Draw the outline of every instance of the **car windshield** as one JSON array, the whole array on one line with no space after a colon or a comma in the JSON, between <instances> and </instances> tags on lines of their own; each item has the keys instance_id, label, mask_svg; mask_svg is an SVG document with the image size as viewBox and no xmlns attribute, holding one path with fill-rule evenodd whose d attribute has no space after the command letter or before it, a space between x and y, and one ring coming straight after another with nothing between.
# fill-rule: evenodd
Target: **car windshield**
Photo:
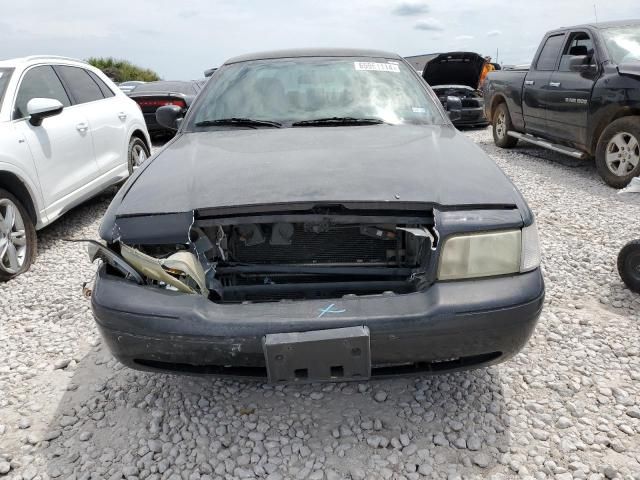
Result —
<instances>
[{"instance_id":1,"label":"car windshield","mask_svg":"<svg viewBox=\"0 0 640 480\"><path fill-rule=\"evenodd\" d=\"M1 106L5 91L9 82L13 69L7 68L0 68L0 106Z\"/></svg>"},{"instance_id":2,"label":"car windshield","mask_svg":"<svg viewBox=\"0 0 640 480\"><path fill-rule=\"evenodd\" d=\"M228 119L276 122L282 126L351 125L384 123L395 124L441 124L447 122L435 102L415 74L402 62L376 58L293 58L244 62L228 65L219 69L201 95L187 126L187 130L216 127L220 128L220 120ZM236 122L228 122L226 128L247 125Z\"/></svg>"},{"instance_id":3,"label":"car windshield","mask_svg":"<svg viewBox=\"0 0 640 480\"><path fill-rule=\"evenodd\" d=\"M610 57L615 64L621 64L632 61L640 61L640 25L627 26L603 29L603 35Z\"/></svg>"}]
</instances>

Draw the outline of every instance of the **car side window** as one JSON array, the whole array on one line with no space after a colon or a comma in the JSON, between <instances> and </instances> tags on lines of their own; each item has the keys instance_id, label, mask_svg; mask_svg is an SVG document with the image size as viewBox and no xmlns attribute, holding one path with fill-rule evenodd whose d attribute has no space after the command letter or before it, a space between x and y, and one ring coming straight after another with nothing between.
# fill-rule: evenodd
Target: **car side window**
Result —
<instances>
[{"instance_id":1,"label":"car side window","mask_svg":"<svg viewBox=\"0 0 640 480\"><path fill-rule=\"evenodd\" d=\"M104 97L105 98L109 98L115 96L115 93L110 89L106 83L102 80L93 72L86 70L89 75L99 87Z\"/></svg>"},{"instance_id":2,"label":"car side window","mask_svg":"<svg viewBox=\"0 0 640 480\"><path fill-rule=\"evenodd\" d=\"M556 69L556 64L564 38L564 34L559 34L548 37L536 63L536 70L541 71L550 71Z\"/></svg>"},{"instance_id":3,"label":"car side window","mask_svg":"<svg viewBox=\"0 0 640 480\"><path fill-rule=\"evenodd\" d=\"M559 71L566 72L570 72L570 62L572 57L577 56L586 56L588 63L593 63L594 58L594 46L591 38L586 32L573 32L570 37L564 48L559 67Z\"/></svg>"},{"instance_id":4,"label":"car side window","mask_svg":"<svg viewBox=\"0 0 640 480\"><path fill-rule=\"evenodd\" d=\"M60 75L62 79L68 87L75 104L80 104L103 99L104 97L98 85L89 75L85 69L78 67L65 66L59 65L55 69Z\"/></svg>"},{"instance_id":5,"label":"car side window","mask_svg":"<svg viewBox=\"0 0 640 480\"><path fill-rule=\"evenodd\" d=\"M32 68L25 73L18 89L13 115L13 119L20 119L28 116L27 109L27 105L30 100L34 98L50 98L58 100L65 107L71 106L71 102L59 78L51 66L47 65Z\"/></svg>"}]
</instances>

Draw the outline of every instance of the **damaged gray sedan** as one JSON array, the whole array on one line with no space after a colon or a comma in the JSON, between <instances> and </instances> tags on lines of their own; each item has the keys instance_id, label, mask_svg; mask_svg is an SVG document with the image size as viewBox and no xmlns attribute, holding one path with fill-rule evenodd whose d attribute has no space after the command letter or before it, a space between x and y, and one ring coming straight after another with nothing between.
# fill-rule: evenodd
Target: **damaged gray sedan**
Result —
<instances>
[{"instance_id":1,"label":"damaged gray sedan","mask_svg":"<svg viewBox=\"0 0 640 480\"><path fill-rule=\"evenodd\" d=\"M541 311L544 297L537 232L532 213L516 188L486 155L453 127L436 96L400 56L383 52L354 50L295 50L249 55L229 60L218 69L183 119L181 109L169 105L157 110L158 122L177 131L176 137L134 174L112 201L100 229L104 245L92 244L91 258L101 260L92 296L92 308L99 328L112 353L125 365L138 369L265 378L272 382L343 381L398 374L442 372L494 364L513 356L527 343Z\"/></svg>"}]
</instances>

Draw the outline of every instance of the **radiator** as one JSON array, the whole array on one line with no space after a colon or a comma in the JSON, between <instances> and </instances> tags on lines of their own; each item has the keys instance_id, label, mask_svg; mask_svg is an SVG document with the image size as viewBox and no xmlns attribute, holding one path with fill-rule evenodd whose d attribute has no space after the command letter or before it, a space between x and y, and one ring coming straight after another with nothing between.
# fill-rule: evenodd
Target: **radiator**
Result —
<instances>
[{"instance_id":1,"label":"radiator","mask_svg":"<svg viewBox=\"0 0 640 480\"><path fill-rule=\"evenodd\" d=\"M302 224L295 224L294 233L290 245L269 245L269 235L265 234L266 240L263 244L248 246L241 242L236 243L234 253L234 261L258 264L280 264L321 263L387 262L387 259L395 257L396 241L379 239L361 234L359 226L332 227L330 231L317 233L305 231Z\"/></svg>"}]
</instances>

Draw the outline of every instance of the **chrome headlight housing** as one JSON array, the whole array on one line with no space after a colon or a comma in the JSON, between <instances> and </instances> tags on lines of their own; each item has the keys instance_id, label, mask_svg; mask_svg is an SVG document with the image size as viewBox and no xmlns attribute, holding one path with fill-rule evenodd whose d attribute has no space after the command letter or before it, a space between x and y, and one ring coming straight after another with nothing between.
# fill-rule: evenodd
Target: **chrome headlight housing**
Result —
<instances>
[{"instance_id":1,"label":"chrome headlight housing","mask_svg":"<svg viewBox=\"0 0 640 480\"><path fill-rule=\"evenodd\" d=\"M447 239L442 248L438 270L438 280L455 280L523 273L538 268L540 264L540 253L537 227L534 223L522 229L455 235Z\"/></svg>"}]
</instances>

